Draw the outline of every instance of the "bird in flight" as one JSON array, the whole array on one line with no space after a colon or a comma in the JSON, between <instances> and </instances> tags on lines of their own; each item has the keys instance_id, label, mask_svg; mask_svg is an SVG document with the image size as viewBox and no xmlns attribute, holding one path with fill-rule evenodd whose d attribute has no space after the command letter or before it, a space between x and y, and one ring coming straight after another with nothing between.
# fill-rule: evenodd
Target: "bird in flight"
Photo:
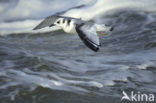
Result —
<instances>
[{"instance_id":1,"label":"bird in flight","mask_svg":"<svg viewBox=\"0 0 156 103\"><path fill-rule=\"evenodd\" d=\"M85 45L92 50L96 52L98 51L101 45L100 43L98 34L105 35L104 31L112 31L113 29L113 27L106 27L103 23L102 25L100 24L93 23L88 21L84 21L81 19L74 18L70 17L61 16L57 15L52 15L54 16L50 16L43 20L40 24L36 26L33 30L40 29L46 27L48 27L57 26L64 30L64 32L71 34L78 34L78 35Z\"/></svg>"}]
</instances>

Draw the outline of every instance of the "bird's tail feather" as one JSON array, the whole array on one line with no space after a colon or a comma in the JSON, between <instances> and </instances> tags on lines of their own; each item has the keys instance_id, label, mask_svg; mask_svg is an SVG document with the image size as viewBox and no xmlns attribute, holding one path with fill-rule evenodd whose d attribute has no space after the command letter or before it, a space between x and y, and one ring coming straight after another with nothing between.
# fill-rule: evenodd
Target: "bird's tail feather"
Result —
<instances>
[{"instance_id":1,"label":"bird's tail feather","mask_svg":"<svg viewBox=\"0 0 156 103\"><path fill-rule=\"evenodd\" d=\"M113 31L114 28L109 26L104 25L106 24L99 25L101 24L95 24L96 28L96 32L101 35L106 35Z\"/></svg>"}]
</instances>

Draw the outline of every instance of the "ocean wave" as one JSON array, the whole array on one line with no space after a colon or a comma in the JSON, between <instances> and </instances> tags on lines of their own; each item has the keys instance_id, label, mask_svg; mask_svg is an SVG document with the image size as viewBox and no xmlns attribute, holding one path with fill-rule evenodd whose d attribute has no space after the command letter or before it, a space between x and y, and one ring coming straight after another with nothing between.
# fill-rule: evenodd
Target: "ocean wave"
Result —
<instances>
[{"instance_id":1,"label":"ocean wave","mask_svg":"<svg viewBox=\"0 0 156 103\"><path fill-rule=\"evenodd\" d=\"M57 30L61 28L57 27L55 27L51 28L47 27L43 29L37 31L33 30L32 29L36 26L34 25L38 25L41 21L42 20L26 20L22 21L18 21L10 22L6 22L0 23L0 36L3 36L11 34L21 34L28 33L26 34L33 33L31 34L38 33L44 33Z\"/></svg>"},{"instance_id":2,"label":"ocean wave","mask_svg":"<svg viewBox=\"0 0 156 103\"><path fill-rule=\"evenodd\" d=\"M155 10L156 10L155 3L156 5L155 1L151 0L143 0L139 1L127 0L101 0L80 0L82 1L77 0L71 1L73 0L69 0L63 3L62 2L61 0L55 0L51 1L47 0L48 1L38 0L26 0L28 1L22 0L12 0L14 1L9 1L4 3L0 1L0 5L4 4L0 9L1 18L0 19L1 23L0 24L0 35L4 35L18 33L32 33L32 28L36 26L42 19L53 14L61 13L65 13L61 15L74 17L78 18L82 18L84 20L91 20L94 18L104 14L104 13L111 12L115 11L119 9L130 9L146 11L151 12ZM80 7L82 6L80 5L86 5L84 6Z\"/></svg>"}]
</instances>

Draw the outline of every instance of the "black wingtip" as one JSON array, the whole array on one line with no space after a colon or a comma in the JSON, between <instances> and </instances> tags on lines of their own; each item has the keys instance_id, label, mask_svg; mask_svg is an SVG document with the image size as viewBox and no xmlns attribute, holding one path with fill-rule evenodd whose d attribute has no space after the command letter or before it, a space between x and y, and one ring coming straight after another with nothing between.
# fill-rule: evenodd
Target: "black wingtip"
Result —
<instances>
[{"instance_id":1,"label":"black wingtip","mask_svg":"<svg viewBox=\"0 0 156 103\"><path fill-rule=\"evenodd\" d=\"M110 31L113 31L114 29L114 27L112 27L111 26Z\"/></svg>"},{"instance_id":2,"label":"black wingtip","mask_svg":"<svg viewBox=\"0 0 156 103\"><path fill-rule=\"evenodd\" d=\"M31 30L36 30L36 28L34 28Z\"/></svg>"},{"instance_id":3,"label":"black wingtip","mask_svg":"<svg viewBox=\"0 0 156 103\"><path fill-rule=\"evenodd\" d=\"M98 52L99 51L99 47L96 48L91 50L95 51L93 52Z\"/></svg>"},{"instance_id":4,"label":"black wingtip","mask_svg":"<svg viewBox=\"0 0 156 103\"><path fill-rule=\"evenodd\" d=\"M37 25L36 27L31 30L35 30L39 29Z\"/></svg>"},{"instance_id":5,"label":"black wingtip","mask_svg":"<svg viewBox=\"0 0 156 103\"><path fill-rule=\"evenodd\" d=\"M84 25L84 23L83 23L79 25L76 25L76 30L80 38L88 48L89 48L95 52L98 52L99 50L99 48L101 44L100 43L98 44L95 43L88 38L85 34L84 32L83 34L83 31L79 29L80 27Z\"/></svg>"},{"instance_id":6,"label":"black wingtip","mask_svg":"<svg viewBox=\"0 0 156 103\"><path fill-rule=\"evenodd\" d=\"M91 44L93 43L91 42L87 40L88 41L84 41L84 42L88 48L89 48L95 52L98 52L99 50L100 45Z\"/></svg>"},{"instance_id":7,"label":"black wingtip","mask_svg":"<svg viewBox=\"0 0 156 103\"><path fill-rule=\"evenodd\" d=\"M95 46L93 45L87 45L89 48L95 52L98 52L100 49L101 44Z\"/></svg>"}]
</instances>

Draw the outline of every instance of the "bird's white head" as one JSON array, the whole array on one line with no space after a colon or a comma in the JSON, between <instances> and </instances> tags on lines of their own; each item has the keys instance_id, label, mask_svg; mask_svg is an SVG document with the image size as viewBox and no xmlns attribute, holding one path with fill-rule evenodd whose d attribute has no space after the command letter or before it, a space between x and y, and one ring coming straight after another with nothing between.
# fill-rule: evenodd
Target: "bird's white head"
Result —
<instances>
[{"instance_id":1,"label":"bird's white head","mask_svg":"<svg viewBox=\"0 0 156 103\"><path fill-rule=\"evenodd\" d=\"M65 22L64 18L60 18L58 19L54 22L54 23L49 26L49 27L56 26L63 28Z\"/></svg>"},{"instance_id":2,"label":"bird's white head","mask_svg":"<svg viewBox=\"0 0 156 103\"><path fill-rule=\"evenodd\" d=\"M56 26L63 27L63 26L65 22L64 18L60 18L56 20L53 25Z\"/></svg>"},{"instance_id":3,"label":"bird's white head","mask_svg":"<svg viewBox=\"0 0 156 103\"><path fill-rule=\"evenodd\" d=\"M66 28L67 26L71 26L69 25L73 23L71 19L62 18L58 18L60 19L57 19L54 23L50 25L50 27L53 26L58 26L62 28Z\"/></svg>"},{"instance_id":4,"label":"bird's white head","mask_svg":"<svg viewBox=\"0 0 156 103\"><path fill-rule=\"evenodd\" d=\"M75 29L74 22L70 19L64 18L60 18L58 19L49 27L53 26L57 26L62 28L65 32L70 33L75 33Z\"/></svg>"}]
</instances>

